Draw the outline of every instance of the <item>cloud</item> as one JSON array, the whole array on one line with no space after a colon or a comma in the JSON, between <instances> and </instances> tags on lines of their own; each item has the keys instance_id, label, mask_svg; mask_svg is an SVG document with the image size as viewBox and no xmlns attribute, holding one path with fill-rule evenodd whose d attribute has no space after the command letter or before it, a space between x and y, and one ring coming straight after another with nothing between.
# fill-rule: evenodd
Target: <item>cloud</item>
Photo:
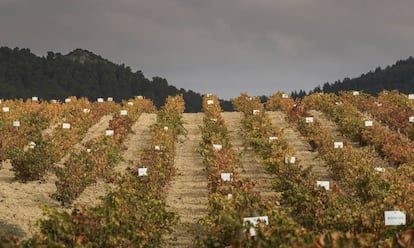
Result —
<instances>
[{"instance_id":1,"label":"cloud","mask_svg":"<svg viewBox=\"0 0 414 248\"><path fill-rule=\"evenodd\" d=\"M11 1L1 0L0 5L0 31L4 45L26 47L39 54L44 54L50 50L66 53L75 48L79 47L91 50L111 60L128 65L137 70L142 70L147 76L164 76L174 85L203 92L217 92L224 97L233 97L245 90L253 94L269 94L278 90L309 89L327 81L333 81L347 76L353 77L376 67L393 63L414 54L414 31L411 12L414 7L414 2L406 0L387 1L383 0L349 1L333 0L225 0L160 0L144 1L122 0L118 1L98 0L81 1L23 0Z\"/></svg>"}]
</instances>

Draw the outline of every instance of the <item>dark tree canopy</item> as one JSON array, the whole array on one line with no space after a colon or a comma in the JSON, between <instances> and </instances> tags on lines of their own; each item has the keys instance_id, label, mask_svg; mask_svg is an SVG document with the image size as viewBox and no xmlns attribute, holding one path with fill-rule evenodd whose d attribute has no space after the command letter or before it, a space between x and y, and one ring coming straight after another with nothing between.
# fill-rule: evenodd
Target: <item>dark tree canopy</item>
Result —
<instances>
[{"instance_id":1,"label":"dark tree canopy","mask_svg":"<svg viewBox=\"0 0 414 248\"><path fill-rule=\"evenodd\" d=\"M406 94L414 92L414 57L409 57L408 59L399 61L395 64L391 66L387 66L385 69L381 69L381 67L377 67L374 71L371 71L356 78L351 79L349 78L345 78L341 81L339 80L333 83L326 83L321 86L317 86L312 92L320 92L335 93L342 91L359 90L374 96L384 90L397 90Z\"/></svg>"},{"instance_id":2,"label":"dark tree canopy","mask_svg":"<svg viewBox=\"0 0 414 248\"><path fill-rule=\"evenodd\" d=\"M46 57L38 57L28 49L0 47L0 98L21 98L25 99L34 96L47 100L54 99L62 100L69 96L86 97L93 101L99 97L111 96L118 101L140 95L152 100L157 107L163 106L167 95L183 94L186 105L186 112L201 112L202 97L199 93L189 90L180 89L168 84L167 80L156 76L150 80L144 77L141 71L133 72L129 66L115 64L89 51L77 49L66 55L52 52L48 52ZM228 101L222 101L223 109L228 110L232 109Z\"/></svg>"}]
</instances>

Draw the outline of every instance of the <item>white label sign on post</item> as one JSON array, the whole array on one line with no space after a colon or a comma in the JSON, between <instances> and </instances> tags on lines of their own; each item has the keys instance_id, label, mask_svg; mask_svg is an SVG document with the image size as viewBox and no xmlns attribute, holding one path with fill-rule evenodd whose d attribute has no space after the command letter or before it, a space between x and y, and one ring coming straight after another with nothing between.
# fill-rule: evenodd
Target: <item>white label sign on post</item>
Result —
<instances>
[{"instance_id":1,"label":"white label sign on post","mask_svg":"<svg viewBox=\"0 0 414 248\"><path fill-rule=\"evenodd\" d=\"M375 171L382 173L386 172L385 171L385 168L381 167L377 167L373 169L375 169Z\"/></svg>"},{"instance_id":2,"label":"white label sign on post","mask_svg":"<svg viewBox=\"0 0 414 248\"><path fill-rule=\"evenodd\" d=\"M414 98L414 94L408 94L408 98L409 100L413 100Z\"/></svg>"},{"instance_id":3,"label":"white label sign on post","mask_svg":"<svg viewBox=\"0 0 414 248\"><path fill-rule=\"evenodd\" d=\"M214 104L214 101L212 100L207 100L207 104L210 105Z\"/></svg>"},{"instance_id":4,"label":"white label sign on post","mask_svg":"<svg viewBox=\"0 0 414 248\"><path fill-rule=\"evenodd\" d=\"M34 149L36 145L36 143L32 141L30 142L29 143L29 147L30 149Z\"/></svg>"},{"instance_id":5,"label":"white label sign on post","mask_svg":"<svg viewBox=\"0 0 414 248\"><path fill-rule=\"evenodd\" d=\"M97 98L97 102L101 103L105 101L104 100L103 98Z\"/></svg>"},{"instance_id":6,"label":"white label sign on post","mask_svg":"<svg viewBox=\"0 0 414 248\"><path fill-rule=\"evenodd\" d=\"M269 142L270 142L274 141L278 139L278 137L274 136L270 136L269 138Z\"/></svg>"},{"instance_id":7,"label":"white label sign on post","mask_svg":"<svg viewBox=\"0 0 414 248\"><path fill-rule=\"evenodd\" d=\"M154 148L154 150L159 151L161 150L159 145L156 145Z\"/></svg>"},{"instance_id":8,"label":"white label sign on post","mask_svg":"<svg viewBox=\"0 0 414 248\"><path fill-rule=\"evenodd\" d=\"M255 236L256 235L256 231L255 228L259 222L262 222L267 225L269 224L268 216L259 216L257 217L249 217L243 218L243 224L245 225L250 224L248 225L253 225L253 227L250 227L249 232L251 236Z\"/></svg>"},{"instance_id":9,"label":"white label sign on post","mask_svg":"<svg viewBox=\"0 0 414 248\"><path fill-rule=\"evenodd\" d=\"M70 98L66 98L65 101L65 103L70 103L71 101L71 99Z\"/></svg>"},{"instance_id":10,"label":"white label sign on post","mask_svg":"<svg viewBox=\"0 0 414 248\"><path fill-rule=\"evenodd\" d=\"M343 148L343 142L334 142L334 148L338 149L339 148Z\"/></svg>"},{"instance_id":11,"label":"white label sign on post","mask_svg":"<svg viewBox=\"0 0 414 248\"><path fill-rule=\"evenodd\" d=\"M20 121L13 121L13 127L20 127Z\"/></svg>"},{"instance_id":12,"label":"white label sign on post","mask_svg":"<svg viewBox=\"0 0 414 248\"><path fill-rule=\"evenodd\" d=\"M132 106L134 105L134 103L130 101L127 103L127 105Z\"/></svg>"},{"instance_id":13,"label":"white label sign on post","mask_svg":"<svg viewBox=\"0 0 414 248\"><path fill-rule=\"evenodd\" d=\"M313 117L305 117L305 122L308 123L313 123L314 119Z\"/></svg>"},{"instance_id":14,"label":"white label sign on post","mask_svg":"<svg viewBox=\"0 0 414 248\"><path fill-rule=\"evenodd\" d=\"M254 110L253 111L253 115L256 115L260 113L260 110L256 109Z\"/></svg>"},{"instance_id":15,"label":"white label sign on post","mask_svg":"<svg viewBox=\"0 0 414 248\"><path fill-rule=\"evenodd\" d=\"M4 112L9 112L9 110L10 112L9 107L3 107L2 110Z\"/></svg>"},{"instance_id":16,"label":"white label sign on post","mask_svg":"<svg viewBox=\"0 0 414 248\"><path fill-rule=\"evenodd\" d=\"M340 102L335 102L335 105L342 105L342 102L338 101Z\"/></svg>"},{"instance_id":17,"label":"white label sign on post","mask_svg":"<svg viewBox=\"0 0 414 248\"><path fill-rule=\"evenodd\" d=\"M108 97L107 100L108 102L112 102L113 101L113 97Z\"/></svg>"},{"instance_id":18,"label":"white label sign on post","mask_svg":"<svg viewBox=\"0 0 414 248\"><path fill-rule=\"evenodd\" d=\"M33 102L37 102L38 101L38 97L34 96L33 95L32 100Z\"/></svg>"},{"instance_id":19,"label":"white label sign on post","mask_svg":"<svg viewBox=\"0 0 414 248\"><path fill-rule=\"evenodd\" d=\"M164 129L163 127L164 131L168 131L169 129L169 127L168 126L164 126Z\"/></svg>"},{"instance_id":20,"label":"white label sign on post","mask_svg":"<svg viewBox=\"0 0 414 248\"><path fill-rule=\"evenodd\" d=\"M365 121L365 125L366 127L373 126L373 121Z\"/></svg>"},{"instance_id":21,"label":"white label sign on post","mask_svg":"<svg viewBox=\"0 0 414 248\"><path fill-rule=\"evenodd\" d=\"M221 150L222 149L222 145L220 144L213 144L213 148L216 150Z\"/></svg>"},{"instance_id":22,"label":"white label sign on post","mask_svg":"<svg viewBox=\"0 0 414 248\"><path fill-rule=\"evenodd\" d=\"M282 94L282 98L286 99L287 97L288 99L288 95L284 93Z\"/></svg>"},{"instance_id":23,"label":"white label sign on post","mask_svg":"<svg viewBox=\"0 0 414 248\"><path fill-rule=\"evenodd\" d=\"M409 122L412 123L414 122L414 116L410 116L409 118Z\"/></svg>"},{"instance_id":24,"label":"white label sign on post","mask_svg":"<svg viewBox=\"0 0 414 248\"><path fill-rule=\"evenodd\" d=\"M384 211L384 215L385 223L386 226L402 225L406 225L406 216L403 212L399 211Z\"/></svg>"},{"instance_id":25,"label":"white label sign on post","mask_svg":"<svg viewBox=\"0 0 414 248\"><path fill-rule=\"evenodd\" d=\"M56 99L52 99L51 102L51 103L56 104L57 102L57 100Z\"/></svg>"},{"instance_id":26,"label":"white label sign on post","mask_svg":"<svg viewBox=\"0 0 414 248\"><path fill-rule=\"evenodd\" d=\"M114 130L106 130L105 135L108 136L113 136L114 134Z\"/></svg>"},{"instance_id":27,"label":"white label sign on post","mask_svg":"<svg viewBox=\"0 0 414 248\"><path fill-rule=\"evenodd\" d=\"M353 96L358 96L359 95L359 91L353 91Z\"/></svg>"},{"instance_id":28,"label":"white label sign on post","mask_svg":"<svg viewBox=\"0 0 414 248\"><path fill-rule=\"evenodd\" d=\"M147 176L147 168L138 168L138 176Z\"/></svg>"},{"instance_id":29,"label":"white label sign on post","mask_svg":"<svg viewBox=\"0 0 414 248\"><path fill-rule=\"evenodd\" d=\"M225 182L227 181L231 181L232 173L221 173L221 180Z\"/></svg>"},{"instance_id":30,"label":"white label sign on post","mask_svg":"<svg viewBox=\"0 0 414 248\"><path fill-rule=\"evenodd\" d=\"M330 182L328 181L317 181L316 183L318 187L322 187L326 189L324 190L329 190L330 188Z\"/></svg>"},{"instance_id":31,"label":"white label sign on post","mask_svg":"<svg viewBox=\"0 0 414 248\"><path fill-rule=\"evenodd\" d=\"M90 109L86 108L85 109L84 107L83 112L86 114L90 113Z\"/></svg>"},{"instance_id":32,"label":"white label sign on post","mask_svg":"<svg viewBox=\"0 0 414 248\"><path fill-rule=\"evenodd\" d=\"M120 116L126 116L128 111L126 110L120 110Z\"/></svg>"},{"instance_id":33,"label":"white label sign on post","mask_svg":"<svg viewBox=\"0 0 414 248\"><path fill-rule=\"evenodd\" d=\"M296 158L294 156L290 157L286 156L285 159L285 164L294 164L296 162Z\"/></svg>"},{"instance_id":34,"label":"white label sign on post","mask_svg":"<svg viewBox=\"0 0 414 248\"><path fill-rule=\"evenodd\" d=\"M68 123L63 123L62 126L63 129L70 129L71 125Z\"/></svg>"}]
</instances>

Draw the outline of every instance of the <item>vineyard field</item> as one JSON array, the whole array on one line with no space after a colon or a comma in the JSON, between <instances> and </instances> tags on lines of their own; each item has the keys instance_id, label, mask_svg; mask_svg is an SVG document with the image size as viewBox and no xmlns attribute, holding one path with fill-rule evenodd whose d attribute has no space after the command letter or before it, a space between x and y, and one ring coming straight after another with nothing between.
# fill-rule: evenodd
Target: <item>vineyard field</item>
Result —
<instances>
[{"instance_id":1,"label":"vineyard field","mask_svg":"<svg viewBox=\"0 0 414 248\"><path fill-rule=\"evenodd\" d=\"M263 104L260 98L243 94L232 100L236 112L223 112L216 95L205 94L202 101L203 111L199 113L184 113L184 101L182 95L167 98L164 106L157 110L149 99L138 97L117 103L110 101L90 102L83 98L54 103L26 100L5 100L0 103L0 121L0 247L313 247L414 247L414 121L414 102L405 95L394 91L384 92L377 97L345 91L338 95L317 93L295 100L280 92L274 94ZM394 114L398 120L391 119Z\"/></svg>"}]
</instances>

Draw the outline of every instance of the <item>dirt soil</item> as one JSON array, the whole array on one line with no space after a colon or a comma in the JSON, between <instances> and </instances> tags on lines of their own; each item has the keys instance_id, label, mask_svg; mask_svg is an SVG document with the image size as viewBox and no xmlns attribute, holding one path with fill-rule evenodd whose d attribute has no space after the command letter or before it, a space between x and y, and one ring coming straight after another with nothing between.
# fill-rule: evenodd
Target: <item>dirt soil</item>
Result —
<instances>
[{"instance_id":1,"label":"dirt soil","mask_svg":"<svg viewBox=\"0 0 414 248\"><path fill-rule=\"evenodd\" d=\"M304 137L294 128L285 120L286 115L281 111L274 111L270 112L267 112L272 121L275 126L283 130L284 137L290 146L292 146L296 152L295 155L300 162L303 167L306 168L313 165L312 171L315 176L320 180L330 180L328 169L326 165L325 161L319 158L319 153L315 151L312 151L311 147Z\"/></svg>"},{"instance_id":2,"label":"dirt soil","mask_svg":"<svg viewBox=\"0 0 414 248\"><path fill-rule=\"evenodd\" d=\"M268 199L272 197L277 196L277 192L272 189L271 183L273 178L271 174L266 171L264 167L260 164L255 156L254 151L250 148L245 149L243 133L241 126L241 121L243 117L243 114L239 112L225 112L222 114L228 128L230 132L231 142L235 151L238 153L242 153L241 162L241 167L238 172L241 179L248 179L257 182L255 189L256 191L260 192L260 194L264 199Z\"/></svg>"},{"instance_id":3,"label":"dirt soil","mask_svg":"<svg viewBox=\"0 0 414 248\"><path fill-rule=\"evenodd\" d=\"M177 172L169 188L169 192L167 196L167 203L169 210L178 213L180 220L179 224L173 227L173 232L166 237L167 247L194 247L194 240L200 233L200 227L196 222L208 214L207 206L208 202L207 174L201 156L196 150L201 140L201 132L199 128L203 123L203 113L197 113L195 114L183 114L184 126L188 132L187 138L180 137L180 141L176 143L176 153L174 165L177 170Z\"/></svg>"},{"instance_id":4,"label":"dirt soil","mask_svg":"<svg viewBox=\"0 0 414 248\"><path fill-rule=\"evenodd\" d=\"M11 165L8 161L3 163L3 167L0 171L0 231L9 234L14 234L22 238L30 237L39 230L36 225L36 221L43 217L42 212L39 206L44 205L55 208L60 208L60 204L49 196L56 191L55 182L57 180L56 176L52 174L47 176L44 181L37 181L22 183L15 180ZM85 137L80 143L75 145L78 149L84 143L91 139L103 134L112 116L108 115L102 117L100 121L89 129ZM58 163L63 163L63 160Z\"/></svg>"}]
</instances>

